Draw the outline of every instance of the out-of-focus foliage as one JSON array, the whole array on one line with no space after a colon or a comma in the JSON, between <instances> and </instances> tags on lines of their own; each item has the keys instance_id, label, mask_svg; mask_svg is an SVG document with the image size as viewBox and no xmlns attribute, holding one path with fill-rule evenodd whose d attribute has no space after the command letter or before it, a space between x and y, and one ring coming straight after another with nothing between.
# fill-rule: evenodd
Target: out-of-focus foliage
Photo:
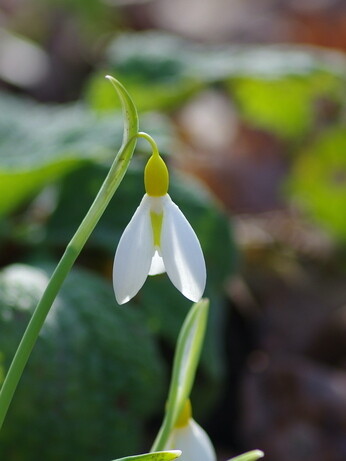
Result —
<instances>
[{"instance_id":1,"label":"out-of-focus foliage","mask_svg":"<svg viewBox=\"0 0 346 461\"><path fill-rule=\"evenodd\" d=\"M238 101L242 113L259 125L287 136L300 134L308 128L314 107L312 102L317 98L326 95L337 102L342 95L345 61L339 56L308 48L280 46L263 47L229 46L204 46L195 44L181 38L155 32L149 32L140 34L124 34L110 43L107 53L107 65L103 67L109 72L113 72L126 83L138 106L139 110L168 109L179 107L190 96L210 84L223 82L229 85L230 95ZM100 77L102 73L97 73L87 88L87 98L94 108L113 108L110 88Z\"/></svg>"},{"instance_id":2,"label":"out-of-focus foliage","mask_svg":"<svg viewBox=\"0 0 346 461\"><path fill-rule=\"evenodd\" d=\"M101 118L79 105L70 105L66 107L48 107L1 94L0 99L2 109L0 115L0 213L8 212L38 191L46 184L56 180L91 159L109 158L115 147L121 141L122 127L121 114L115 114L113 119L105 117ZM11 190L10 196L7 190Z\"/></svg>"},{"instance_id":3,"label":"out-of-focus foliage","mask_svg":"<svg viewBox=\"0 0 346 461\"><path fill-rule=\"evenodd\" d=\"M103 115L98 114L88 109L81 103L62 105L45 105L11 96L5 93L0 93L0 102L2 109L0 113L0 215L11 211L23 201L31 197L40 190L43 186L64 176L71 171L80 168L87 163L97 163L103 161L111 161L115 154L116 147L121 145L123 126L122 112L116 111L111 114ZM158 117L154 118L148 117L143 117L142 126L155 133L159 130L158 140L166 135L167 129L164 119ZM117 99L113 89L112 100ZM7 191L11 190L10 196Z\"/></svg>"},{"instance_id":4,"label":"out-of-focus foliage","mask_svg":"<svg viewBox=\"0 0 346 461\"><path fill-rule=\"evenodd\" d=\"M107 63L105 67L109 73L113 73L125 83L137 106L140 111L177 108L201 87L201 82L199 76L192 73L187 65L189 57L185 49L186 41L172 36L154 33L146 34L126 34L113 41L109 46L106 55ZM114 99L110 98L109 87L99 78L105 71L101 70L91 79L86 91L87 99L93 107L100 109L107 109L114 108ZM157 40L160 40L160 47L157 47ZM140 49L138 46L141 41Z\"/></svg>"},{"instance_id":5,"label":"out-of-focus foliage","mask_svg":"<svg viewBox=\"0 0 346 461\"><path fill-rule=\"evenodd\" d=\"M288 186L292 195L305 210L324 228L342 240L346 241L346 223L343 211L346 205L346 127L339 125L330 128L316 135L311 144L306 147L298 158Z\"/></svg>"},{"instance_id":6,"label":"out-of-focus foliage","mask_svg":"<svg viewBox=\"0 0 346 461\"><path fill-rule=\"evenodd\" d=\"M316 113L316 108L318 101L328 97L331 103L338 104L343 96L344 81L341 75L312 69L306 74L288 74L284 77L264 79L244 77L230 83L230 91L239 105L244 117L257 126L268 130L285 138L292 139L305 135L314 128Z\"/></svg>"},{"instance_id":7,"label":"out-of-focus foliage","mask_svg":"<svg viewBox=\"0 0 346 461\"><path fill-rule=\"evenodd\" d=\"M45 459L56 460L76 458L86 460L103 460L128 454L129 447L136 446L141 438L143 419L163 404L164 367L153 339L145 325L143 312L132 308L115 310L112 287L95 275L84 270L74 270L64 285L48 317L9 413L8 419L0 438L0 448L1 458L10 461L18 459L35 459L39 456ZM3 368L8 367L22 333L48 281L51 271L24 265L11 265L0 273L0 350Z\"/></svg>"}]
</instances>

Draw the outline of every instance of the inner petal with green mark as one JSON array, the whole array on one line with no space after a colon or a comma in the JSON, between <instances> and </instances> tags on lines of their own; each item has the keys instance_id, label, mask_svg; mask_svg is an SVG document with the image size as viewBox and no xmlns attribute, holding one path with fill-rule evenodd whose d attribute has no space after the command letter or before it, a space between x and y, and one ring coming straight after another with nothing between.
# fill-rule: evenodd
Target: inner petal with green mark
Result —
<instances>
[{"instance_id":1,"label":"inner petal with green mark","mask_svg":"<svg viewBox=\"0 0 346 461\"><path fill-rule=\"evenodd\" d=\"M152 211L151 210L150 214L153 233L153 239L155 248L156 247L160 247L161 239L161 234L163 217L163 213L158 214Z\"/></svg>"}]
</instances>

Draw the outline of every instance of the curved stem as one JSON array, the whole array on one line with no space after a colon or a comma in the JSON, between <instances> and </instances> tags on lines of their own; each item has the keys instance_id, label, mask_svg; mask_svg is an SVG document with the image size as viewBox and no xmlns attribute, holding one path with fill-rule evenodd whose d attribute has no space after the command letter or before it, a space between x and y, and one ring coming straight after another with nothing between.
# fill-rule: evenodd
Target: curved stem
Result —
<instances>
[{"instance_id":1,"label":"curved stem","mask_svg":"<svg viewBox=\"0 0 346 461\"><path fill-rule=\"evenodd\" d=\"M160 155L159 152L157 145L153 138L151 136L144 132L139 132L136 136L147 140L150 144L152 148L152 155Z\"/></svg>"},{"instance_id":2,"label":"curved stem","mask_svg":"<svg viewBox=\"0 0 346 461\"><path fill-rule=\"evenodd\" d=\"M138 117L136 109L130 97L124 87L112 77L107 76L115 88L121 101L125 118L123 142L121 147L98 194L85 217L67 247L50 280L31 318L10 366L0 392L0 430L7 412L11 401L26 364L42 327L52 305L66 277L90 235L122 180L126 172L135 148L138 130Z\"/></svg>"}]
</instances>

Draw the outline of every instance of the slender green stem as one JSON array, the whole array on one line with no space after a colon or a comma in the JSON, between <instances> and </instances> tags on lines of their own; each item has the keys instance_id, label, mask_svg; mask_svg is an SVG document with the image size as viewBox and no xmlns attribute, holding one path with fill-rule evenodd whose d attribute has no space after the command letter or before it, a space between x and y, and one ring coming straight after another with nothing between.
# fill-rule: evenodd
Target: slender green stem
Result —
<instances>
[{"instance_id":1,"label":"slender green stem","mask_svg":"<svg viewBox=\"0 0 346 461\"><path fill-rule=\"evenodd\" d=\"M66 277L87 240L99 220L112 197L122 180L126 172L136 145L138 129L138 117L136 109L130 97L124 87L114 78L107 76L115 88L122 103L123 112L125 117L123 143L98 194L85 217L66 249L49 282L44 293L33 314L19 345L0 391L0 429L1 429L11 401L26 364L42 327L52 305Z\"/></svg>"}]
</instances>

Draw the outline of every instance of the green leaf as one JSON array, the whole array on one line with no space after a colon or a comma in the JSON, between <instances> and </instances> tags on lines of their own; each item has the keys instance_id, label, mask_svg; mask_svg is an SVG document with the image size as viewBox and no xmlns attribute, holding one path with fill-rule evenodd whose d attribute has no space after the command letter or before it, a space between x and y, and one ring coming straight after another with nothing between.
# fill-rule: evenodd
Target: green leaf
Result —
<instances>
[{"instance_id":1,"label":"green leaf","mask_svg":"<svg viewBox=\"0 0 346 461\"><path fill-rule=\"evenodd\" d=\"M326 94L337 100L336 92L342 96L345 74L345 57L340 53L299 46L259 46L201 45L177 36L155 31L150 32L122 34L111 43L106 54L107 64L126 84L140 110L157 109L169 110L181 106L190 97L208 85L218 82L226 82L233 98L233 90L245 116L265 128L272 128L278 133L288 137L301 134L307 129L312 115L311 99ZM109 90L97 73L87 86L86 97L93 107L108 109L114 107L109 97ZM287 119L284 114L283 107L288 110ZM289 126L291 120L294 127ZM307 112L308 120L304 118Z\"/></svg>"},{"instance_id":2,"label":"green leaf","mask_svg":"<svg viewBox=\"0 0 346 461\"><path fill-rule=\"evenodd\" d=\"M205 79L212 81L227 81L228 79L249 78L260 80L275 81L293 77L307 77L317 73L324 73L343 78L346 64L345 57L342 53L304 46L296 45L226 45L224 46L216 46L194 47L194 58L191 63L192 67L191 72L198 73Z\"/></svg>"},{"instance_id":3,"label":"green leaf","mask_svg":"<svg viewBox=\"0 0 346 461\"><path fill-rule=\"evenodd\" d=\"M187 42L171 35L153 32L141 34L123 34L117 37L110 45L106 53L107 67L120 79L125 82L127 88L134 100L139 111L166 109L174 109L180 105L199 90L202 86L199 76L186 73L186 60L180 58L181 54L185 57L184 48ZM109 90L96 74L91 79L86 88L86 99L95 109L109 109L114 107L109 101Z\"/></svg>"},{"instance_id":4,"label":"green leaf","mask_svg":"<svg viewBox=\"0 0 346 461\"><path fill-rule=\"evenodd\" d=\"M317 223L341 240L346 240L346 223L342 210L346 209L346 132L344 126L337 126L320 133L313 142L303 150L297 158L293 167L293 173L286 185L286 190L291 198L302 209Z\"/></svg>"},{"instance_id":5,"label":"green leaf","mask_svg":"<svg viewBox=\"0 0 346 461\"><path fill-rule=\"evenodd\" d=\"M170 461L177 458L181 455L181 451L179 450L172 450L170 451L164 451L149 453L121 458L112 461Z\"/></svg>"},{"instance_id":6,"label":"green leaf","mask_svg":"<svg viewBox=\"0 0 346 461\"><path fill-rule=\"evenodd\" d=\"M114 39L111 43L106 54L107 62L123 75L150 84L154 82L178 82L185 78L195 79L200 82L209 82L225 80L231 77L250 76L262 79L278 79L290 76L297 76L310 75L316 72L325 72L337 75L343 76L345 68L345 58L342 53L333 52L304 46L288 45L255 46L251 45L203 45L183 38L179 36L155 31L122 34Z\"/></svg>"},{"instance_id":7,"label":"green leaf","mask_svg":"<svg viewBox=\"0 0 346 461\"><path fill-rule=\"evenodd\" d=\"M124 119L120 108L107 114L97 114L82 104L50 105L43 105L26 100L0 93L0 104L2 108L0 115L0 215L8 213L35 195L46 185L58 180L69 173L92 163L111 163L121 142L124 128ZM166 150L171 133L171 125L163 117L148 114L142 118L142 127L156 135L161 146ZM102 76L102 83L106 84L110 92L109 101L119 101L111 84Z\"/></svg>"},{"instance_id":8,"label":"green leaf","mask_svg":"<svg viewBox=\"0 0 346 461\"><path fill-rule=\"evenodd\" d=\"M108 159L114 156L114 151L121 143L123 128L123 119L120 112L107 117L101 117L81 105L51 106L45 106L29 101L22 100L0 93L0 101L2 109L0 113L0 214L8 212L41 189L44 185L56 180L62 176L88 162Z\"/></svg>"},{"instance_id":9,"label":"green leaf","mask_svg":"<svg viewBox=\"0 0 346 461\"><path fill-rule=\"evenodd\" d=\"M252 450L254 451L247 452L243 454L230 459L230 460L227 461L255 461L264 456L264 454L262 451L258 450Z\"/></svg>"},{"instance_id":10,"label":"green leaf","mask_svg":"<svg viewBox=\"0 0 346 461\"><path fill-rule=\"evenodd\" d=\"M157 346L144 321L142 312L132 305L117 310L111 285L88 271L73 270L65 282L47 319L17 391L1 433L1 458L10 461L17 459L34 461L38 452L49 461L80 459L84 461L102 461L122 456L139 448L143 441L141 437L145 421L164 404L163 387L165 380L164 368ZM53 265L40 269L24 265L12 265L0 272L0 370L7 370L22 333L49 279Z\"/></svg>"},{"instance_id":11,"label":"green leaf","mask_svg":"<svg viewBox=\"0 0 346 461\"><path fill-rule=\"evenodd\" d=\"M270 79L262 79L244 76L229 81L228 85L230 94L236 101L243 117L259 127L272 131L278 135L289 139L301 136L313 128L316 122L316 105L319 100L326 99L338 106L343 99L344 79L326 72L317 72L307 75L288 75Z\"/></svg>"}]
</instances>

